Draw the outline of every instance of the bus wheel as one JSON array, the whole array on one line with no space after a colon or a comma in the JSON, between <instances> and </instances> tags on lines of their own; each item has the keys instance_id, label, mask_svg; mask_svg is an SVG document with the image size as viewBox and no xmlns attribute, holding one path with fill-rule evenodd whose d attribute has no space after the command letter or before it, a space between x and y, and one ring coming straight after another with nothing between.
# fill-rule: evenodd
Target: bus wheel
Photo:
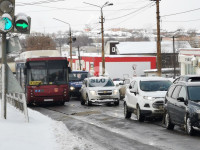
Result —
<instances>
[{"instance_id":1,"label":"bus wheel","mask_svg":"<svg viewBox=\"0 0 200 150\"><path fill-rule=\"evenodd\" d=\"M61 107L62 106L66 103L64 102L61 102L59 103Z\"/></svg>"}]
</instances>

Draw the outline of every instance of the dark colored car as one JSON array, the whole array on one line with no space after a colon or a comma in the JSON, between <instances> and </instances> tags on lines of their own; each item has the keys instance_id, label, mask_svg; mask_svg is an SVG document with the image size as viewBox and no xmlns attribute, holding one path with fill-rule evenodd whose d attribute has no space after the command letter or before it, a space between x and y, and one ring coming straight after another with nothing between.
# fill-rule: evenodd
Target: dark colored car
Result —
<instances>
[{"instance_id":1,"label":"dark colored car","mask_svg":"<svg viewBox=\"0 0 200 150\"><path fill-rule=\"evenodd\" d=\"M192 135L196 132L195 128L200 128L200 82L180 82L172 85L169 89L166 95L165 100L165 109L164 122L167 129L173 129L175 125L181 126L185 127L186 132L190 135Z\"/></svg>"},{"instance_id":2,"label":"dark colored car","mask_svg":"<svg viewBox=\"0 0 200 150\"><path fill-rule=\"evenodd\" d=\"M183 75L181 76L180 76L173 81L174 85L175 84L181 81L186 82L200 82L200 75Z\"/></svg>"},{"instance_id":3,"label":"dark colored car","mask_svg":"<svg viewBox=\"0 0 200 150\"><path fill-rule=\"evenodd\" d=\"M90 76L89 72L85 71L71 71L70 75L69 73L69 78L70 92L70 96L78 97L82 96L81 95L79 91L81 89L83 82L84 79Z\"/></svg>"}]
</instances>

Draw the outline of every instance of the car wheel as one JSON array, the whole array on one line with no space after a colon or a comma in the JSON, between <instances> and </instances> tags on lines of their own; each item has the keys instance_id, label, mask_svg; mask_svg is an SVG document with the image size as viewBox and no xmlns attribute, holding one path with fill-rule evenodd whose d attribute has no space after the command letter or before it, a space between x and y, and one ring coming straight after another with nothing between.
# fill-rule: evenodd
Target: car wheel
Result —
<instances>
[{"instance_id":1,"label":"car wheel","mask_svg":"<svg viewBox=\"0 0 200 150\"><path fill-rule=\"evenodd\" d=\"M115 102L114 103L115 106L119 106L119 100Z\"/></svg>"},{"instance_id":2,"label":"car wheel","mask_svg":"<svg viewBox=\"0 0 200 150\"><path fill-rule=\"evenodd\" d=\"M89 106L93 105L92 104L90 101L88 95L86 98L86 104Z\"/></svg>"},{"instance_id":3,"label":"car wheel","mask_svg":"<svg viewBox=\"0 0 200 150\"><path fill-rule=\"evenodd\" d=\"M170 117L168 113L169 112L166 112L165 117L165 127L169 130L173 130L175 125L171 123Z\"/></svg>"},{"instance_id":4,"label":"car wheel","mask_svg":"<svg viewBox=\"0 0 200 150\"><path fill-rule=\"evenodd\" d=\"M145 118L141 113L140 107L138 105L137 107L137 118L139 122L144 122Z\"/></svg>"},{"instance_id":5,"label":"car wheel","mask_svg":"<svg viewBox=\"0 0 200 150\"><path fill-rule=\"evenodd\" d=\"M187 134L192 136L193 134L194 136L194 130L191 124L191 119L188 117L186 120L186 130Z\"/></svg>"},{"instance_id":6,"label":"car wheel","mask_svg":"<svg viewBox=\"0 0 200 150\"><path fill-rule=\"evenodd\" d=\"M85 105L85 101L81 96L80 99L81 105Z\"/></svg>"},{"instance_id":7,"label":"car wheel","mask_svg":"<svg viewBox=\"0 0 200 150\"><path fill-rule=\"evenodd\" d=\"M124 104L124 114L125 118L129 119L130 117L131 119L132 112L129 111L127 106L125 102Z\"/></svg>"}]
</instances>

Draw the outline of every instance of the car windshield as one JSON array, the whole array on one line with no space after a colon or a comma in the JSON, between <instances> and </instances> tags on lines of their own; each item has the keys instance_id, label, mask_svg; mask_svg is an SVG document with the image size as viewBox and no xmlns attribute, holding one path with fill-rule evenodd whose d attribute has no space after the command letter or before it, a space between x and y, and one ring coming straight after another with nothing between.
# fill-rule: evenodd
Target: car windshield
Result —
<instances>
[{"instance_id":1,"label":"car windshield","mask_svg":"<svg viewBox=\"0 0 200 150\"><path fill-rule=\"evenodd\" d=\"M172 83L173 82L167 81L140 81L140 89L143 91L150 91L148 92L155 91L167 91L170 86Z\"/></svg>"},{"instance_id":2,"label":"car windshield","mask_svg":"<svg viewBox=\"0 0 200 150\"><path fill-rule=\"evenodd\" d=\"M89 82L89 87L107 87L114 86L114 84L112 80L111 79L101 78L92 78L94 79L90 79Z\"/></svg>"},{"instance_id":3,"label":"car windshield","mask_svg":"<svg viewBox=\"0 0 200 150\"><path fill-rule=\"evenodd\" d=\"M200 91L199 93L200 89L200 86L189 86L188 89L188 96L190 100L196 101L200 101Z\"/></svg>"},{"instance_id":4,"label":"car windshield","mask_svg":"<svg viewBox=\"0 0 200 150\"><path fill-rule=\"evenodd\" d=\"M86 72L71 72L69 75L69 81L82 81L86 78L88 77L88 73Z\"/></svg>"}]
</instances>

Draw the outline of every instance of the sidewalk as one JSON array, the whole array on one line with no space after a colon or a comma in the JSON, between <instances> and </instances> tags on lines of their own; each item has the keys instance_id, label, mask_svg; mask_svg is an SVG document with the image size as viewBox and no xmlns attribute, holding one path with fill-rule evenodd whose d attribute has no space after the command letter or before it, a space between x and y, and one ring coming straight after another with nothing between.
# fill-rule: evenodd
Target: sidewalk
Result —
<instances>
[{"instance_id":1,"label":"sidewalk","mask_svg":"<svg viewBox=\"0 0 200 150\"><path fill-rule=\"evenodd\" d=\"M19 111L13 107L8 104L7 117L6 121L5 119L0 118L0 150L84 150L86 146L87 146L83 140L83 139L77 137L70 132L62 122L55 121L43 115L38 112L28 109L29 118L30 122L26 124L25 120L24 115ZM1 112L1 108L0 106L0 110Z\"/></svg>"}]
</instances>

